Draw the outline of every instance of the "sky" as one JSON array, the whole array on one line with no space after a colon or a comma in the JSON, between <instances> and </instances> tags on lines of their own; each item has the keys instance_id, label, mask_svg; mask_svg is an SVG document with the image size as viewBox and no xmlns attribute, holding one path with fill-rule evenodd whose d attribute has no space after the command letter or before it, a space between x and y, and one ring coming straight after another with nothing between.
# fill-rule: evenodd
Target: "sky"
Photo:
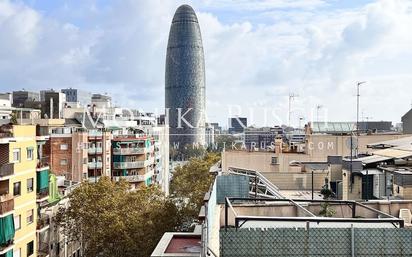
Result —
<instances>
[{"instance_id":1,"label":"sky","mask_svg":"<svg viewBox=\"0 0 412 257\"><path fill-rule=\"evenodd\" d=\"M0 0L0 91L55 89L71 87L98 93L107 93L113 96L115 105L159 113L164 106L164 78L166 47L171 21L176 8L182 4L190 4L196 11L202 33L206 68L207 118L209 122L219 122L226 126L228 116L236 115L249 117L248 125L269 126L289 123L289 95L293 93L296 97L291 100L291 125L315 120L352 121L356 120L356 82L367 81L360 88L360 119L398 121L412 106L412 0L384 0L380 1L358 0L198 0L30 0L22 1Z\"/></svg>"}]
</instances>

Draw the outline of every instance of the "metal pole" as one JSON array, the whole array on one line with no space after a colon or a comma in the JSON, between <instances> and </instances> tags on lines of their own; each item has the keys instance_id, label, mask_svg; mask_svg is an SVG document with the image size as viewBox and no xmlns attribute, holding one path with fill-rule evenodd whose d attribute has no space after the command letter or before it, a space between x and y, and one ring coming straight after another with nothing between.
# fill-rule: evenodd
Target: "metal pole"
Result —
<instances>
[{"instance_id":1,"label":"metal pole","mask_svg":"<svg viewBox=\"0 0 412 257\"><path fill-rule=\"evenodd\" d=\"M229 199L225 198L225 231L227 231L228 221L228 200Z\"/></svg>"},{"instance_id":2,"label":"metal pole","mask_svg":"<svg viewBox=\"0 0 412 257\"><path fill-rule=\"evenodd\" d=\"M366 201L368 201L369 197L369 193L368 189L369 191L368 185L369 187L369 176L368 169L366 169Z\"/></svg>"},{"instance_id":3,"label":"metal pole","mask_svg":"<svg viewBox=\"0 0 412 257\"><path fill-rule=\"evenodd\" d=\"M257 174L255 174L255 199L257 199Z\"/></svg>"},{"instance_id":4,"label":"metal pole","mask_svg":"<svg viewBox=\"0 0 412 257\"><path fill-rule=\"evenodd\" d=\"M353 166L353 142L352 140L353 136L351 132L350 139L350 174L349 179L350 189L351 194L352 192L352 182Z\"/></svg>"},{"instance_id":5,"label":"metal pole","mask_svg":"<svg viewBox=\"0 0 412 257\"><path fill-rule=\"evenodd\" d=\"M355 257L355 238L354 227L352 223L351 226L351 256L354 257Z\"/></svg>"},{"instance_id":6,"label":"metal pole","mask_svg":"<svg viewBox=\"0 0 412 257\"><path fill-rule=\"evenodd\" d=\"M94 148L95 146L95 167L94 171L95 183L97 183L97 136L95 135L94 139L95 143Z\"/></svg>"},{"instance_id":7,"label":"metal pole","mask_svg":"<svg viewBox=\"0 0 412 257\"><path fill-rule=\"evenodd\" d=\"M312 180L311 178L312 182L312 187L311 192L312 196L312 200L314 200L314 171L312 168Z\"/></svg>"},{"instance_id":8,"label":"metal pole","mask_svg":"<svg viewBox=\"0 0 412 257\"><path fill-rule=\"evenodd\" d=\"M359 135L359 102L360 92L359 87L360 89L361 82L358 82L357 85L357 114L356 125L357 135Z\"/></svg>"}]
</instances>

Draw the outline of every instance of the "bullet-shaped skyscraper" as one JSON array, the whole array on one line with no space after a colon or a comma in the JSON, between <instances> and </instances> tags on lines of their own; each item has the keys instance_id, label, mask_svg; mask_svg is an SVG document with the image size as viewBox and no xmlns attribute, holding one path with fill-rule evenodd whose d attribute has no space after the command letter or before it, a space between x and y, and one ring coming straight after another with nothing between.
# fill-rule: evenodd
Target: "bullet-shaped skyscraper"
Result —
<instances>
[{"instance_id":1,"label":"bullet-shaped skyscraper","mask_svg":"<svg viewBox=\"0 0 412 257\"><path fill-rule=\"evenodd\" d=\"M188 5L182 5L177 9L173 18L168 41L166 61L165 88L165 101L166 113L170 128L170 144L179 144L179 146L192 145L197 143L201 144L205 144L205 73L204 54L200 29L197 17L193 9Z\"/></svg>"}]
</instances>

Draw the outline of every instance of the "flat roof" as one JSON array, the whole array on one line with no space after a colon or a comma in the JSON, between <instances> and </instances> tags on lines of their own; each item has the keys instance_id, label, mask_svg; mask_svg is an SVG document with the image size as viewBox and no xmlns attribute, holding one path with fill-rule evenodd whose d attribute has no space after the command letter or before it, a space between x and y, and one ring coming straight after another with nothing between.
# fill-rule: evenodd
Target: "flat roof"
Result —
<instances>
[{"instance_id":1,"label":"flat roof","mask_svg":"<svg viewBox=\"0 0 412 257\"><path fill-rule=\"evenodd\" d=\"M412 137L403 137L405 138L401 138L392 140L388 140L374 143L368 144L367 145L368 148L372 148L380 146L381 147L388 147L386 148L393 147L397 147L401 146L410 145L412 144Z\"/></svg>"},{"instance_id":2,"label":"flat roof","mask_svg":"<svg viewBox=\"0 0 412 257\"><path fill-rule=\"evenodd\" d=\"M199 235L173 235L166 249L165 253L200 253L201 249L201 236Z\"/></svg>"}]
</instances>

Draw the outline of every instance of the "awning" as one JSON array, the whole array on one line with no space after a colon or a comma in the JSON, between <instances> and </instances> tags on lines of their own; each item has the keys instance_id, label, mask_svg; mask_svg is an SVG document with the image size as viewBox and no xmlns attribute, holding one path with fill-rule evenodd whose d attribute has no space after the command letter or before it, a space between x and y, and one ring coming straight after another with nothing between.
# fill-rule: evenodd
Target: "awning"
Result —
<instances>
[{"instance_id":1,"label":"awning","mask_svg":"<svg viewBox=\"0 0 412 257\"><path fill-rule=\"evenodd\" d=\"M366 169L361 171L362 175L379 175L383 174L383 171L376 169Z\"/></svg>"},{"instance_id":2,"label":"awning","mask_svg":"<svg viewBox=\"0 0 412 257\"><path fill-rule=\"evenodd\" d=\"M49 171L50 170L46 169L37 172L37 192L41 192L40 191L49 187Z\"/></svg>"},{"instance_id":3,"label":"awning","mask_svg":"<svg viewBox=\"0 0 412 257\"><path fill-rule=\"evenodd\" d=\"M15 230L14 223L13 214L11 214L5 217L1 218L0 219L0 245L4 245L13 240L15 234Z\"/></svg>"}]
</instances>

